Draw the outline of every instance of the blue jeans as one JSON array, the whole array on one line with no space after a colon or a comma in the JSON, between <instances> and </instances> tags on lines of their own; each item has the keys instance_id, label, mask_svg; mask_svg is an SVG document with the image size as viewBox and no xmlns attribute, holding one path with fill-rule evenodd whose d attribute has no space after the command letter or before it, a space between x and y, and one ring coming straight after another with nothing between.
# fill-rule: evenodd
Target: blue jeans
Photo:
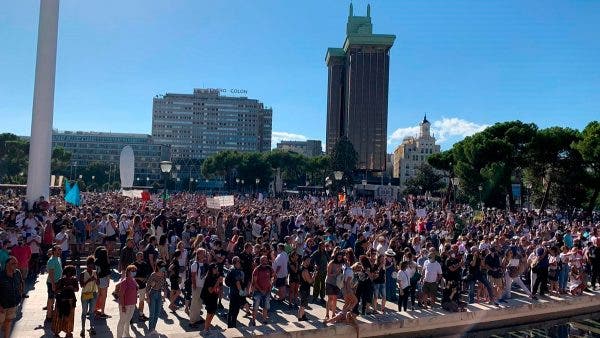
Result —
<instances>
[{"instance_id":1,"label":"blue jeans","mask_svg":"<svg viewBox=\"0 0 600 338\"><path fill-rule=\"evenodd\" d=\"M386 293L385 284L373 284L373 286L374 296L379 299L385 299L386 297Z\"/></svg>"},{"instance_id":2,"label":"blue jeans","mask_svg":"<svg viewBox=\"0 0 600 338\"><path fill-rule=\"evenodd\" d=\"M94 294L93 298L87 300L81 299L82 310L81 319L82 326L82 330L85 331L85 326L86 318L89 314L90 324L90 328L95 328L95 318L94 311L96 303L97 297L97 293L94 293Z\"/></svg>"},{"instance_id":3,"label":"blue jeans","mask_svg":"<svg viewBox=\"0 0 600 338\"><path fill-rule=\"evenodd\" d=\"M386 296L388 301L397 301L398 299L397 281L392 276L393 269L387 269L386 272Z\"/></svg>"},{"instance_id":4,"label":"blue jeans","mask_svg":"<svg viewBox=\"0 0 600 338\"><path fill-rule=\"evenodd\" d=\"M149 330L154 331L156 327L157 321L162 309L162 300L161 291L151 290L149 296Z\"/></svg>"},{"instance_id":5,"label":"blue jeans","mask_svg":"<svg viewBox=\"0 0 600 338\"><path fill-rule=\"evenodd\" d=\"M559 289L563 289L563 290L567 288L567 286L569 278L569 269L570 271L568 264L563 263L562 268L559 272L559 276L558 280L559 284Z\"/></svg>"},{"instance_id":6,"label":"blue jeans","mask_svg":"<svg viewBox=\"0 0 600 338\"><path fill-rule=\"evenodd\" d=\"M490 298L490 300L493 300L494 296L493 298L494 293L492 288L487 278L484 274L480 273L478 273L473 276L473 279L468 282L469 290L469 303L473 303L474 302L475 290L475 284L478 280L487 290L488 294Z\"/></svg>"},{"instance_id":7,"label":"blue jeans","mask_svg":"<svg viewBox=\"0 0 600 338\"><path fill-rule=\"evenodd\" d=\"M69 258L70 253L69 249L61 252L61 262L63 269L66 265L66 263L68 256Z\"/></svg>"}]
</instances>

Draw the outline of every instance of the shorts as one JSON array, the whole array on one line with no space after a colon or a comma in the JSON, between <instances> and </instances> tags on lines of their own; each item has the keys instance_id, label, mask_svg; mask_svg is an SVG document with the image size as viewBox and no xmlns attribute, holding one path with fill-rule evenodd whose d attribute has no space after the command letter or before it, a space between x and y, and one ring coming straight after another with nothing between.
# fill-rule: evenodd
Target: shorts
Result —
<instances>
[{"instance_id":1,"label":"shorts","mask_svg":"<svg viewBox=\"0 0 600 338\"><path fill-rule=\"evenodd\" d=\"M286 277L281 277L283 278L276 278L275 285L276 288L279 288L287 285Z\"/></svg>"},{"instance_id":2,"label":"shorts","mask_svg":"<svg viewBox=\"0 0 600 338\"><path fill-rule=\"evenodd\" d=\"M423 289L422 289L425 294L430 294L428 295L434 294L436 293L438 288L438 284L437 282L433 282L431 283L425 282L423 285Z\"/></svg>"},{"instance_id":3,"label":"shorts","mask_svg":"<svg viewBox=\"0 0 600 338\"><path fill-rule=\"evenodd\" d=\"M325 286L325 291L326 295L331 296L336 296L339 294L340 290L337 286L332 284L326 283Z\"/></svg>"},{"instance_id":4,"label":"shorts","mask_svg":"<svg viewBox=\"0 0 600 338\"><path fill-rule=\"evenodd\" d=\"M145 288L143 289L138 289L138 300L144 300L145 298L146 293L146 289Z\"/></svg>"},{"instance_id":5,"label":"shorts","mask_svg":"<svg viewBox=\"0 0 600 338\"><path fill-rule=\"evenodd\" d=\"M55 299L55 292L53 291L52 284L48 282L45 284L47 284L48 294L48 299Z\"/></svg>"},{"instance_id":6,"label":"shorts","mask_svg":"<svg viewBox=\"0 0 600 338\"><path fill-rule=\"evenodd\" d=\"M262 304L263 309L267 310L268 311L270 307L270 293L264 294L259 291L254 291L253 296L253 310L258 310L259 306L261 306Z\"/></svg>"},{"instance_id":7,"label":"shorts","mask_svg":"<svg viewBox=\"0 0 600 338\"><path fill-rule=\"evenodd\" d=\"M12 307L10 308L5 308L3 312L1 313L0 314L0 323L4 323L6 321L11 321L16 318L16 307Z\"/></svg>"},{"instance_id":8,"label":"shorts","mask_svg":"<svg viewBox=\"0 0 600 338\"><path fill-rule=\"evenodd\" d=\"M373 287L374 292L374 296L381 299L386 298L386 291L385 284L374 284Z\"/></svg>"},{"instance_id":9,"label":"shorts","mask_svg":"<svg viewBox=\"0 0 600 338\"><path fill-rule=\"evenodd\" d=\"M109 277L107 276L105 277L99 278L99 283L98 287L101 288L108 288L109 286Z\"/></svg>"},{"instance_id":10,"label":"shorts","mask_svg":"<svg viewBox=\"0 0 600 338\"><path fill-rule=\"evenodd\" d=\"M301 290L299 291L300 301L300 306L304 307L304 308L308 307L310 295L310 290L304 290L306 291Z\"/></svg>"}]
</instances>

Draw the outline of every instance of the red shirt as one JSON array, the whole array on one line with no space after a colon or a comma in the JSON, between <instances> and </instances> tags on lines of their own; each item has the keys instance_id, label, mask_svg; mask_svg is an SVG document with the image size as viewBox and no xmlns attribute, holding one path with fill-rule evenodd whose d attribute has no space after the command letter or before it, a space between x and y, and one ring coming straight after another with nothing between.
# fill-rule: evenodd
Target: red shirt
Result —
<instances>
[{"instance_id":1,"label":"red shirt","mask_svg":"<svg viewBox=\"0 0 600 338\"><path fill-rule=\"evenodd\" d=\"M270 266L261 266L256 267L253 273L253 277L256 281L256 288L260 291L264 293L266 292L270 292L271 288L271 278L273 270Z\"/></svg>"},{"instance_id":2,"label":"red shirt","mask_svg":"<svg viewBox=\"0 0 600 338\"><path fill-rule=\"evenodd\" d=\"M126 278L120 282L119 293L120 304L121 305L135 305L137 300L137 296L138 286L136 281L132 278Z\"/></svg>"},{"instance_id":3,"label":"red shirt","mask_svg":"<svg viewBox=\"0 0 600 338\"><path fill-rule=\"evenodd\" d=\"M15 256L15 258L17 258L19 268L22 269L24 268L27 269L29 265L29 261L31 257L31 250L29 246L23 245L17 245L11 249L11 255Z\"/></svg>"}]
</instances>

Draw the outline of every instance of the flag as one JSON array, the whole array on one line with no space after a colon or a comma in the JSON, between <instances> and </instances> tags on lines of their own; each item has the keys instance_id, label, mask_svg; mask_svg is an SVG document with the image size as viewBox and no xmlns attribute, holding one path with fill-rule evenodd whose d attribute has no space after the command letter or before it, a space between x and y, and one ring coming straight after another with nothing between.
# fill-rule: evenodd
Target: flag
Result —
<instances>
[{"instance_id":1,"label":"flag","mask_svg":"<svg viewBox=\"0 0 600 338\"><path fill-rule=\"evenodd\" d=\"M150 197L150 193L147 191L143 191L141 195L142 201L149 201L151 196Z\"/></svg>"},{"instance_id":2,"label":"flag","mask_svg":"<svg viewBox=\"0 0 600 338\"><path fill-rule=\"evenodd\" d=\"M69 183L68 179L65 179L65 196L67 196L71 188L70 184Z\"/></svg>"},{"instance_id":3,"label":"flag","mask_svg":"<svg viewBox=\"0 0 600 338\"><path fill-rule=\"evenodd\" d=\"M346 199L346 195L342 193L339 193L338 195L338 199L339 203L345 203Z\"/></svg>"},{"instance_id":4,"label":"flag","mask_svg":"<svg viewBox=\"0 0 600 338\"><path fill-rule=\"evenodd\" d=\"M76 206L80 206L81 202L81 198L80 193L77 182L73 184L73 185L65 196L65 202L69 203Z\"/></svg>"}]
</instances>

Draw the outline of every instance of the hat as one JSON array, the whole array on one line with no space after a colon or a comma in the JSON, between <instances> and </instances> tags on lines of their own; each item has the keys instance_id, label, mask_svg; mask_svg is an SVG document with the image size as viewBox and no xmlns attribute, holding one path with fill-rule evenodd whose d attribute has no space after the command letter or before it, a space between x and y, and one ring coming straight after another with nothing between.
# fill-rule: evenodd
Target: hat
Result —
<instances>
[{"instance_id":1,"label":"hat","mask_svg":"<svg viewBox=\"0 0 600 338\"><path fill-rule=\"evenodd\" d=\"M384 252L385 256L393 257L397 255L396 254L391 248L389 248Z\"/></svg>"}]
</instances>

